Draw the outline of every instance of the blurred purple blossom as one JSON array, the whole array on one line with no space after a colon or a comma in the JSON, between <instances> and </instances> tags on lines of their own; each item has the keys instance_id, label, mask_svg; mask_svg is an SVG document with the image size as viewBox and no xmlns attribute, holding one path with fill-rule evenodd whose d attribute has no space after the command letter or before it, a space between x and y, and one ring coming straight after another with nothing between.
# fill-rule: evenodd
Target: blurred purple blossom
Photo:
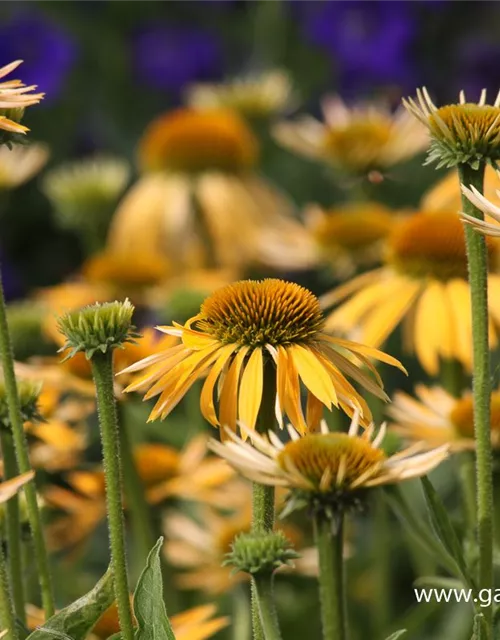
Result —
<instances>
[{"instance_id":1,"label":"blurred purple blossom","mask_svg":"<svg viewBox=\"0 0 500 640\"><path fill-rule=\"evenodd\" d=\"M21 286L20 281L14 269L8 262L3 259L1 252L0 253L0 276L2 280L5 298L8 301L20 296L21 294Z\"/></svg>"},{"instance_id":2,"label":"blurred purple blossom","mask_svg":"<svg viewBox=\"0 0 500 640\"><path fill-rule=\"evenodd\" d=\"M62 89L75 60L76 54L76 46L70 35L60 25L53 22L35 11L31 10L29 16L25 13L15 15L11 19L0 26L0 65L6 64L17 59L23 59L24 63L19 71L19 76L25 84L36 84L41 91L46 92L45 103L57 98Z\"/></svg>"},{"instance_id":3,"label":"blurred purple blossom","mask_svg":"<svg viewBox=\"0 0 500 640\"><path fill-rule=\"evenodd\" d=\"M169 91L177 94L188 84L194 81L213 79L220 76L222 63L222 55L217 41L214 35L205 30L196 27L150 24L144 26L135 36L132 46L134 70L139 81L156 89Z\"/></svg>"},{"instance_id":4,"label":"blurred purple blossom","mask_svg":"<svg viewBox=\"0 0 500 640\"><path fill-rule=\"evenodd\" d=\"M378 0L338 0L340 1L306 2L292 2L292 10L297 11L306 38L328 52L338 72L340 90L345 93L362 93L381 85L398 85L403 89L413 88L417 81L414 64L411 58L411 50L417 31L417 21L413 11L415 3L398 0L390 2Z\"/></svg>"}]
</instances>

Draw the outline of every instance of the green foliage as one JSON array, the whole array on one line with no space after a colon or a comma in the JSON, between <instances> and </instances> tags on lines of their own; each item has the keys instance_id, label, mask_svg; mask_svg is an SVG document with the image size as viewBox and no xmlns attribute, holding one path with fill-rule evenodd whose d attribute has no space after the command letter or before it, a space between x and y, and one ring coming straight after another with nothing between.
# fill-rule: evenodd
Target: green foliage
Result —
<instances>
[{"instance_id":1,"label":"green foliage","mask_svg":"<svg viewBox=\"0 0 500 640\"><path fill-rule=\"evenodd\" d=\"M160 559L159 556L163 542L162 536L150 552L144 569L138 581L134 596L134 612L138 625L134 640L176 640L168 618L164 601Z\"/></svg>"},{"instance_id":2,"label":"green foliage","mask_svg":"<svg viewBox=\"0 0 500 640\"><path fill-rule=\"evenodd\" d=\"M401 629L403 630L399 630L389 636L386 640L397 640L403 636L407 632L406 629Z\"/></svg>"},{"instance_id":3,"label":"green foliage","mask_svg":"<svg viewBox=\"0 0 500 640\"><path fill-rule=\"evenodd\" d=\"M99 618L114 601L113 580L112 572L110 568L91 591L51 617L47 622L29 635L28 640L46 640L50 638L64 640L84 640Z\"/></svg>"},{"instance_id":4,"label":"green foliage","mask_svg":"<svg viewBox=\"0 0 500 640\"><path fill-rule=\"evenodd\" d=\"M446 550L456 563L459 573L467 584L472 588L475 586L472 578L469 574L464 557L461 544L450 520L447 511L435 489L427 477L423 477L421 481L432 525L435 532L441 543Z\"/></svg>"}]
</instances>

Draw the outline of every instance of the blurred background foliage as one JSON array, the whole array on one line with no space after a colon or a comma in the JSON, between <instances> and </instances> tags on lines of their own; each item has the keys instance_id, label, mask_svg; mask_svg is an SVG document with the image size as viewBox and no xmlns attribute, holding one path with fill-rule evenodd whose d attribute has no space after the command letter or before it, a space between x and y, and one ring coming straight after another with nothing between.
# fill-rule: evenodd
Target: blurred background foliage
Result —
<instances>
[{"instance_id":1,"label":"blurred background foliage","mask_svg":"<svg viewBox=\"0 0 500 640\"><path fill-rule=\"evenodd\" d=\"M0 60L22 59L25 83L35 83L48 95L39 108L30 111L26 121L36 139L49 143L52 152L48 169L65 160L103 151L125 156L134 162L137 141L149 121L157 114L181 103L187 86L194 81L219 80L244 72L282 66L290 72L299 97L297 112L318 114L320 96L334 91L349 99L383 96L396 105L402 96L413 93L415 87L425 83L438 101L453 99L462 87L476 98L482 86L494 91L499 82L498 3L477 1L456 2L439 0L405 2L361 1L265 1L219 0L116 2L86 0L67 2L0 2ZM0 234L2 253L17 275L17 293L59 281L77 268L82 258L77 237L56 227L48 202L38 190L39 177L21 190L1 195ZM262 171L291 194L299 205L312 201L329 204L338 196L325 171L267 140L262 153ZM423 190L438 177L433 169L422 168L419 157L389 177L378 196L391 204L416 203Z\"/></svg>"}]
</instances>

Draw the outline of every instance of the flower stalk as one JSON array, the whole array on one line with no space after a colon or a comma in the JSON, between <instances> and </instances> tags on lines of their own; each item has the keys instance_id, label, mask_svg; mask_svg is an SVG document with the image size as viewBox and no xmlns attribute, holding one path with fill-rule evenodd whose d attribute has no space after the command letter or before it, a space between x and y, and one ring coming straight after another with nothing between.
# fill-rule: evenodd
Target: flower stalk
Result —
<instances>
[{"instance_id":1,"label":"flower stalk","mask_svg":"<svg viewBox=\"0 0 500 640\"><path fill-rule=\"evenodd\" d=\"M3 551L0 546L0 631L9 630L5 637L5 640L18 640L19 638L16 629L16 617L10 595L6 563Z\"/></svg>"},{"instance_id":2,"label":"flower stalk","mask_svg":"<svg viewBox=\"0 0 500 640\"><path fill-rule=\"evenodd\" d=\"M319 569L319 586L321 609L321 616L324 640L345 640L347 636L346 608L343 557L343 515L339 514L334 522L318 513L314 521L314 530L315 542L318 549Z\"/></svg>"},{"instance_id":3,"label":"flower stalk","mask_svg":"<svg viewBox=\"0 0 500 640\"><path fill-rule=\"evenodd\" d=\"M257 602L259 615L263 633L264 640L281 640L281 634L277 615L274 603L273 586L273 575L257 574L252 578L252 587L255 593L255 598Z\"/></svg>"},{"instance_id":4,"label":"flower stalk","mask_svg":"<svg viewBox=\"0 0 500 640\"><path fill-rule=\"evenodd\" d=\"M16 494L6 504L6 534L8 557L8 568L16 617L25 625L26 620L22 555L22 536L19 503L19 499ZM19 475L12 435L7 425L0 425L0 441L4 471L4 479L8 480Z\"/></svg>"},{"instance_id":5,"label":"flower stalk","mask_svg":"<svg viewBox=\"0 0 500 640\"><path fill-rule=\"evenodd\" d=\"M108 524L114 580L114 586L118 609L121 630L123 640L133 640L134 632L129 593L122 497L121 469L117 415L113 384L112 350L108 350L104 353L96 351L91 358L92 373L96 387L99 419L105 472Z\"/></svg>"},{"instance_id":6,"label":"flower stalk","mask_svg":"<svg viewBox=\"0 0 500 640\"><path fill-rule=\"evenodd\" d=\"M0 275L0 353L5 387L6 399L8 407L17 464L20 473L26 473L31 471L27 441L25 436L16 381L13 356L7 321L5 300L2 280ZM35 554L43 607L46 619L50 618L55 612L52 584L49 567L49 562L44 538L41 515L39 510L35 486L33 482L28 482L25 487L26 506L33 539Z\"/></svg>"},{"instance_id":7,"label":"flower stalk","mask_svg":"<svg viewBox=\"0 0 500 640\"><path fill-rule=\"evenodd\" d=\"M493 586L493 505L492 454L490 424L490 400L491 394L490 361L488 333L488 301L487 286L488 260L485 238L468 225L465 225L465 232L468 262L472 312L473 362L473 386L474 420L476 447L477 517L477 530L479 553L479 588L490 590ZM478 168L474 169L466 163L458 165L460 182L468 186L472 185L482 193L485 165L483 161ZM481 220L484 214L462 194L462 205L464 213ZM491 606L483 609L487 625L491 630L493 612Z\"/></svg>"}]
</instances>

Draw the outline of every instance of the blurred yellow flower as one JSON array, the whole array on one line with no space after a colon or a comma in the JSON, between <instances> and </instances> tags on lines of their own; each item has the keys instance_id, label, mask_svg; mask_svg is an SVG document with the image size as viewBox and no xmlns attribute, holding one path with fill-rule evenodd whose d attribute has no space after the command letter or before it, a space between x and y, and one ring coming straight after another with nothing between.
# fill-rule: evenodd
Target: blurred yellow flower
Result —
<instances>
[{"instance_id":1,"label":"blurred yellow flower","mask_svg":"<svg viewBox=\"0 0 500 640\"><path fill-rule=\"evenodd\" d=\"M190 86L187 93L187 102L192 108L207 110L225 108L231 109L248 118L258 118L269 117L289 110L296 102L290 77L286 71L277 69L268 71L243 75L219 84L200 83Z\"/></svg>"},{"instance_id":2,"label":"blurred yellow flower","mask_svg":"<svg viewBox=\"0 0 500 640\"><path fill-rule=\"evenodd\" d=\"M7 502L11 498L18 493L23 486L33 479L35 474L32 470L28 472L20 475L0 483L0 504Z\"/></svg>"},{"instance_id":3,"label":"blurred yellow flower","mask_svg":"<svg viewBox=\"0 0 500 640\"><path fill-rule=\"evenodd\" d=\"M207 375L201 394L200 405L203 417L214 426L227 426L234 430L238 419L255 428L264 389L264 369L269 370L276 379L275 403L276 417L281 426L284 413L300 431L305 432L307 428L301 405L301 380L307 390L307 422L313 430L321 418L323 407L339 407L351 416L355 406L361 409L365 422L370 420L370 411L364 399L345 378L346 373L367 390L381 398L385 398L380 379L368 358L373 358L401 368L397 360L377 350L352 342L331 337L323 331L324 321L318 299L308 290L296 284L275 279L261 281L241 281L218 290L204 301L198 314L182 325L159 327L166 334L176 336L179 341L177 345L148 357L125 370L130 373L146 369L127 387L125 391L147 391L145 399L160 396L149 419L165 418L179 402L197 379ZM218 383L219 411L215 408L213 392ZM376 376L374 380L360 368L366 364Z\"/></svg>"},{"instance_id":4,"label":"blurred yellow flower","mask_svg":"<svg viewBox=\"0 0 500 640\"><path fill-rule=\"evenodd\" d=\"M275 126L274 133L277 140L292 151L309 158L327 163L346 173L367 175L371 172L378 172L409 158L427 148L429 141L426 129L401 107L394 114L383 104L372 103L360 104L350 108L337 96L325 98L323 105L324 122L320 122L311 116L303 116L291 122L282 122Z\"/></svg>"},{"instance_id":5,"label":"blurred yellow flower","mask_svg":"<svg viewBox=\"0 0 500 640\"><path fill-rule=\"evenodd\" d=\"M162 252L180 269L184 267L223 266L236 267L258 260L257 240L262 229L273 227L280 229L294 226L293 207L285 196L257 174L255 168L258 152L258 143L245 123L234 112L221 110L203 111L180 109L160 117L149 126L140 145L140 165L146 172L124 198L113 219L107 245L112 252Z\"/></svg>"},{"instance_id":6,"label":"blurred yellow flower","mask_svg":"<svg viewBox=\"0 0 500 640\"><path fill-rule=\"evenodd\" d=\"M415 398L403 392L396 393L393 402L388 410L388 414L393 420L392 430L399 434L408 442L419 442L428 449L445 444L449 445L451 451L475 449L473 411L473 399L470 391L465 392L462 397L457 399L440 387L427 387L418 384L415 389ZM491 398L491 432L492 444L495 449L500 448L500 391L493 391Z\"/></svg>"},{"instance_id":7,"label":"blurred yellow flower","mask_svg":"<svg viewBox=\"0 0 500 640\"><path fill-rule=\"evenodd\" d=\"M433 375L438 373L440 359L456 359L470 371L472 364L472 342L470 296L467 274L467 261L463 226L455 212L436 211L414 213L396 225L389 238L383 267L359 276L322 297L323 306L328 307L342 300L346 300L327 317L326 329L354 333L361 342L379 347L402 321L404 347L415 354L426 371ZM494 273L499 257L499 245L492 240L488 244L490 271L488 282L490 290L490 343L492 347L498 342L494 327L500 325L500 276Z\"/></svg>"},{"instance_id":8,"label":"blurred yellow flower","mask_svg":"<svg viewBox=\"0 0 500 640\"><path fill-rule=\"evenodd\" d=\"M36 85L27 86L19 80L7 80L0 83L0 129L14 133L21 134L25 134L29 129L19 123L25 108L39 103L44 96L43 92L36 94L31 92L36 89ZM0 78L3 78L16 69L23 61L18 60L0 68Z\"/></svg>"},{"instance_id":9,"label":"blurred yellow flower","mask_svg":"<svg viewBox=\"0 0 500 640\"><path fill-rule=\"evenodd\" d=\"M47 146L39 143L33 143L27 146L21 145L16 145L10 149L5 146L0 146L0 190L13 189L25 183L38 173L45 165L49 157L49 151Z\"/></svg>"},{"instance_id":10,"label":"blurred yellow flower","mask_svg":"<svg viewBox=\"0 0 500 640\"><path fill-rule=\"evenodd\" d=\"M469 201L484 213L487 218L482 220L462 212L460 216L463 222L470 225L485 236L500 237L500 189L496 189L492 197L488 197L480 192L473 186L463 185L461 187L463 193ZM496 172L496 187L500 187L499 179L500 177L500 172ZM488 217L492 219L490 223Z\"/></svg>"},{"instance_id":11,"label":"blurred yellow flower","mask_svg":"<svg viewBox=\"0 0 500 640\"><path fill-rule=\"evenodd\" d=\"M189 440L185 447L179 451L167 445L152 443L144 443L136 446L133 453L138 472L145 486L147 500L154 505L172 498L195 501L214 506L230 507L236 499L228 485L235 475L231 467L216 457L207 455L207 446L208 436L200 434Z\"/></svg>"}]
</instances>

